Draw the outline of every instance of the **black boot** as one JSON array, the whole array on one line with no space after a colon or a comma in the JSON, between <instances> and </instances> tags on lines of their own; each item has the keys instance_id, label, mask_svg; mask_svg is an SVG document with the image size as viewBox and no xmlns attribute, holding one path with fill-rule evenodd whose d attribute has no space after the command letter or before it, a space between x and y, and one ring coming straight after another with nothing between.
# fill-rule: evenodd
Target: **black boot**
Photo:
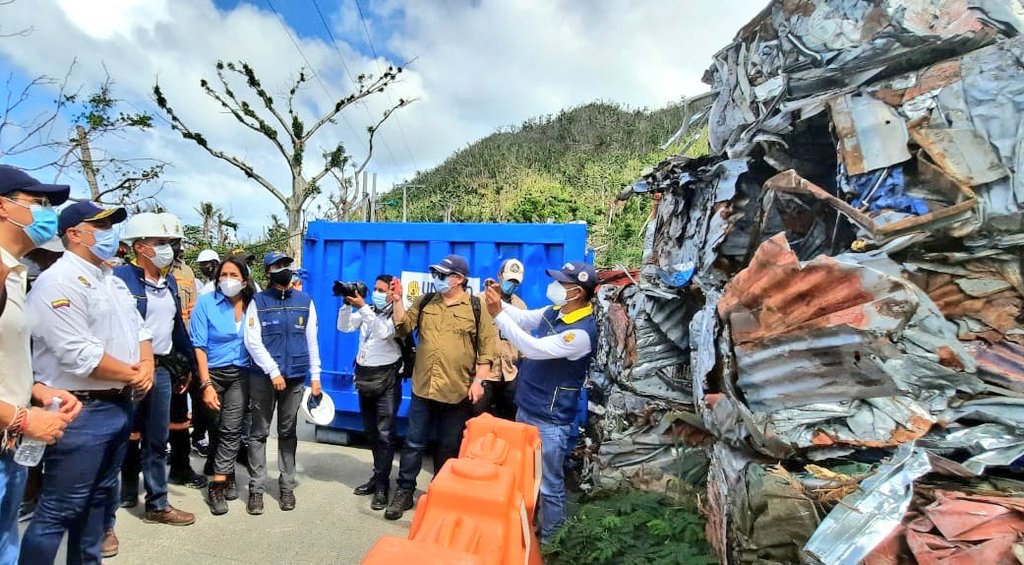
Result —
<instances>
[{"instance_id":1,"label":"black boot","mask_svg":"<svg viewBox=\"0 0 1024 565\"><path fill-rule=\"evenodd\" d=\"M195 489L201 489L207 486L208 482L207 478L203 475L195 472L190 466L178 469L172 468L169 473L168 478L168 483Z\"/></svg>"},{"instance_id":2,"label":"black boot","mask_svg":"<svg viewBox=\"0 0 1024 565\"><path fill-rule=\"evenodd\" d=\"M414 505L413 500L414 489L400 488L397 489L395 494L387 508L384 517L388 520L396 520L400 519L406 510L412 509Z\"/></svg>"},{"instance_id":3,"label":"black boot","mask_svg":"<svg viewBox=\"0 0 1024 565\"><path fill-rule=\"evenodd\" d=\"M229 475L226 483L225 494L226 500L231 501L238 499L238 492L234 474Z\"/></svg>"},{"instance_id":4,"label":"black boot","mask_svg":"<svg viewBox=\"0 0 1024 565\"><path fill-rule=\"evenodd\" d=\"M251 515L262 515L264 512L263 493L251 492L249 494L247 506L247 513Z\"/></svg>"},{"instance_id":5,"label":"black boot","mask_svg":"<svg viewBox=\"0 0 1024 565\"><path fill-rule=\"evenodd\" d=\"M279 506L282 511L291 511L295 509L296 503L296 499L292 490L281 489L280 495Z\"/></svg>"},{"instance_id":6,"label":"black boot","mask_svg":"<svg viewBox=\"0 0 1024 565\"><path fill-rule=\"evenodd\" d=\"M213 481L209 483L209 504L213 515L222 515L227 513L229 509L225 493L227 486L227 482L219 481Z\"/></svg>"},{"instance_id":7,"label":"black boot","mask_svg":"<svg viewBox=\"0 0 1024 565\"><path fill-rule=\"evenodd\" d=\"M371 503L371 510L383 510L388 504L388 496L389 490L386 484L381 486L376 486Z\"/></svg>"},{"instance_id":8,"label":"black boot","mask_svg":"<svg viewBox=\"0 0 1024 565\"><path fill-rule=\"evenodd\" d=\"M353 493L358 496L364 496L372 494L375 492L377 486L377 482L375 478L371 478L370 480L363 484L358 486L354 489Z\"/></svg>"}]
</instances>

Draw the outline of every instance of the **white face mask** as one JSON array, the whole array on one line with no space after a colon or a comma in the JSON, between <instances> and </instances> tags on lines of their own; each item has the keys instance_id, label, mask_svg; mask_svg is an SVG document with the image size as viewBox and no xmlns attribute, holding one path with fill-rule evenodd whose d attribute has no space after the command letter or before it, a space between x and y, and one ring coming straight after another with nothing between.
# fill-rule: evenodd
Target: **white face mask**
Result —
<instances>
[{"instance_id":1,"label":"white face mask","mask_svg":"<svg viewBox=\"0 0 1024 565\"><path fill-rule=\"evenodd\" d=\"M568 298L567 294L569 289L563 286L558 281L552 281L548 286L546 292L547 298L556 306L562 307L568 302ZM577 287L572 287L572 289L579 288Z\"/></svg>"},{"instance_id":2,"label":"white face mask","mask_svg":"<svg viewBox=\"0 0 1024 565\"><path fill-rule=\"evenodd\" d=\"M155 251L155 255L151 259L153 265L159 269L163 269L171 265L174 260L174 251L171 245L167 244L154 246L150 247Z\"/></svg>"},{"instance_id":3,"label":"white face mask","mask_svg":"<svg viewBox=\"0 0 1024 565\"><path fill-rule=\"evenodd\" d=\"M239 294L243 288L243 284L240 280L234 279L223 279L218 284L219 289L226 297L231 298Z\"/></svg>"}]
</instances>

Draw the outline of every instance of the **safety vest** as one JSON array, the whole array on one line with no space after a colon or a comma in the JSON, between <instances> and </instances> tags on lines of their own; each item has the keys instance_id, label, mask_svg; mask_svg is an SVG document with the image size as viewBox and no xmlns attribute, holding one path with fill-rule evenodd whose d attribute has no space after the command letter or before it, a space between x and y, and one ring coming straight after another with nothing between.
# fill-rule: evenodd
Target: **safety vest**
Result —
<instances>
[{"instance_id":1,"label":"safety vest","mask_svg":"<svg viewBox=\"0 0 1024 565\"><path fill-rule=\"evenodd\" d=\"M310 368L308 343L306 339L306 328L309 318L311 297L304 292L292 290L282 291L269 288L258 293L254 297L260 323L263 344L277 364L280 371L287 379L308 377Z\"/></svg>"}]
</instances>

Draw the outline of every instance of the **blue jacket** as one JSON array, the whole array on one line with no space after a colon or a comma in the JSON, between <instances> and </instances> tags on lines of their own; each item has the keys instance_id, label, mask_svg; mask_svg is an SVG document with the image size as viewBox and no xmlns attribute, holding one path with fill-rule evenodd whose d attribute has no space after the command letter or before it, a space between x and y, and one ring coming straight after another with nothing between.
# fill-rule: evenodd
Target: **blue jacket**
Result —
<instances>
[{"instance_id":1,"label":"blue jacket","mask_svg":"<svg viewBox=\"0 0 1024 565\"><path fill-rule=\"evenodd\" d=\"M540 360L523 359L520 364L516 390L516 402L519 413L527 423L541 423L557 425L571 425L576 419L579 406L579 395L598 344L596 318L591 314L568 325L560 318L556 309L550 307L544 314L545 321L541 324L538 337L556 335L569 330L582 330L589 335L592 346L589 354L575 361L566 359Z\"/></svg>"},{"instance_id":2,"label":"blue jacket","mask_svg":"<svg viewBox=\"0 0 1024 565\"><path fill-rule=\"evenodd\" d=\"M182 309L176 281L172 275L168 274L166 278L168 289L171 293L175 303L176 311L172 336L173 352L186 358L194 374L197 369L197 364L192 343L182 317ZM146 291L144 270L140 267L128 264L113 269L113 274L123 280L136 301L138 310L142 317L146 316L148 304L148 297Z\"/></svg>"},{"instance_id":3,"label":"blue jacket","mask_svg":"<svg viewBox=\"0 0 1024 565\"><path fill-rule=\"evenodd\" d=\"M261 327L261 335L264 346L277 364L282 374L290 378L308 378L310 373L309 347L306 338L306 325L309 319L311 299L310 295L294 289L282 292L271 287L256 294L253 300L256 306Z\"/></svg>"}]
</instances>

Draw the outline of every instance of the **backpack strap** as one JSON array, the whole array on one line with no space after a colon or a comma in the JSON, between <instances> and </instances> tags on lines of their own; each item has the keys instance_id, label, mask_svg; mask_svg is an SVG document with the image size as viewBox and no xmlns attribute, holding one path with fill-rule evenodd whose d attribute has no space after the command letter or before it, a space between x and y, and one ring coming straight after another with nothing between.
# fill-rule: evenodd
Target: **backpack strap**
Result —
<instances>
[{"instance_id":1,"label":"backpack strap","mask_svg":"<svg viewBox=\"0 0 1024 565\"><path fill-rule=\"evenodd\" d=\"M417 322L415 327L415 331L419 332L420 325L422 321L423 311L424 307L432 301L435 296L436 292L429 292L424 295L419 304L419 309L417 315Z\"/></svg>"}]
</instances>

